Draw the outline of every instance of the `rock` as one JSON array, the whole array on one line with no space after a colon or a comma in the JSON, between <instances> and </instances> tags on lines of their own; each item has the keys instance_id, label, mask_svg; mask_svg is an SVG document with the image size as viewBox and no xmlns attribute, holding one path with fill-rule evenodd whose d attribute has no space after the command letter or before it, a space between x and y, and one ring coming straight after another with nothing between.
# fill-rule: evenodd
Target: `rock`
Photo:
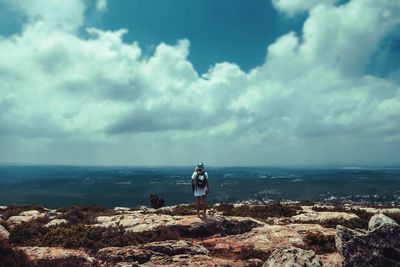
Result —
<instances>
[{"instance_id":1,"label":"rock","mask_svg":"<svg viewBox=\"0 0 400 267\"><path fill-rule=\"evenodd\" d=\"M72 257L77 258L81 258L84 263L88 263L90 264L95 262L94 258L89 256L86 252L80 250L60 248L56 247L17 247L16 249L22 251L27 255L29 259L33 261L46 260L52 260L67 259Z\"/></svg>"},{"instance_id":2,"label":"rock","mask_svg":"<svg viewBox=\"0 0 400 267\"><path fill-rule=\"evenodd\" d=\"M356 214L344 212L336 212L325 211L321 212L308 212L293 216L291 219L292 222L305 223L305 222L322 223L333 219L350 220L359 218Z\"/></svg>"},{"instance_id":3,"label":"rock","mask_svg":"<svg viewBox=\"0 0 400 267\"><path fill-rule=\"evenodd\" d=\"M314 251L310 250L304 250L299 248L291 247L286 247L284 248L279 248L273 251L273 252L269 258L264 264L263 267L277 267L281 266L283 267L287 266L296 267L317 267L322 266L321 262L317 259Z\"/></svg>"},{"instance_id":4,"label":"rock","mask_svg":"<svg viewBox=\"0 0 400 267\"><path fill-rule=\"evenodd\" d=\"M108 262L116 263L117 262L133 262L141 264L148 262L153 256L166 257L172 257L178 255L196 256L201 255L208 255L209 251L203 246L196 244L191 243L193 242L182 240L166 240L168 241L152 242L144 245L138 246L115 247L111 247L100 249L97 254L97 257L102 260Z\"/></svg>"},{"instance_id":5,"label":"rock","mask_svg":"<svg viewBox=\"0 0 400 267\"><path fill-rule=\"evenodd\" d=\"M352 230L342 226L337 226L336 245L343 258L343 266L400 266L400 226L394 223L383 215L379 215L374 218L372 222L370 220L371 230L367 234Z\"/></svg>"},{"instance_id":6,"label":"rock","mask_svg":"<svg viewBox=\"0 0 400 267\"><path fill-rule=\"evenodd\" d=\"M153 242L142 246L141 248L152 251L157 253L166 255L170 256L182 254L199 255L199 254L204 255L209 255L209 251L203 246L196 244L191 243L193 242L182 240L166 240L168 241Z\"/></svg>"},{"instance_id":7,"label":"rock","mask_svg":"<svg viewBox=\"0 0 400 267\"><path fill-rule=\"evenodd\" d=\"M20 213L19 216L25 216L34 217L38 217L40 214L40 212L36 210L28 210L30 211L25 211Z\"/></svg>"},{"instance_id":8,"label":"rock","mask_svg":"<svg viewBox=\"0 0 400 267\"><path fill-rule=\"evenodd\" d=\"M226 266L243 266L242 262L238 261L234 259L227 259L215 257L211 257L206 255L195 255L179 254L181 255L169 256L155 256L151 257L150 261L140 266L147 266L151 267L158 266L164 266L175 267L188 266L192 267L209 266L221 267Z\"/></svg>"},{"instance_id":9,"label":"rock","mask_svg":"<svg viewBox=\"0 0 400 267\"><path fill-rule=\"evenodd\" d=\"M342 256L337 252L333 252L335 253L323 254L315 256L319 259L318 260L322 263L322 266L337 267L342 267Z\"/></svg>"},{"instance_id":10,"label":"rock","mask_svg":"<svg viewBox=\"0 0 400 267\"><path fill-rule=\"evenodd\" d=\"M394 220L382 214L374 214L376 215L372 216L369 222L368 226L368 230L371 231L380 227L384 225L389 225L394 226L398 225Z\"/></svg>"},{"instance_id":11,"label":"rock","mask_svg":"<svg viewBox=\"0 0 400 267\"><path fill-rule=\"evenodd\" d=\"M69 222L65 219L54 219L48 223L43 226L46 227L55 226L57 225L66 224Z\"/></svg>"},{"instance_id":12,"label":"rock","mask_svg":"<svg viewBox=\"0 0 400 267\"><path fill-rule=\"evenodd\" d=\"M211 238L199 242L210 250L227 250L239 253L244 246L252 244L259 250L267 252L271 252L277 248L286 247L288 246L301 247L305 246L302 238L308 233L322 233L325 235L335 236L336 232L334 229L325 228L317 224L300 224L278 225L269 225L265 224L265 225L254 228L251 231L240 234L223 237Z\"/></svg>"},{"instance_id":13,"label":"rock","mask_svg":"<svg viewBox=\"0 0 400 267\"><path fill-rule=\"evenodd\" d=\"M10 234L9 233L1 224L0 226L0 238L8 239Z\"/></svg>"},{"instance_id":14,"label":"rock","mask_svg":"<svg viewBox=\"0 0 400 267\"><path fill-rule=\"evenodd\" d=\"M56 216L62 214L59 212L56 211L58 210L47 210L45 214L45 217L50 218L52 218Z\"/></svg>"},{"instance_id":15,"label":"rock","mask_svg":"<svg viewBox=\"0 0 400 267\"><path fill-rule=\"evenodd\" d=\"M16 216L12 216L9 218L8 218L7 222L11 227L22 223L24 222L28 222L39 218L43 218L45 215L36 210L31 210L29 211L25 211Z\"/></svg>"},{"instance_id":16,"label":"rock","mask_svg":"<svg viewBox=\"0 0 400 267\"><path fill-rule=\"evenodd\" d=\"M130 208L126 207L116 207L115 206L114 211L118 211L122 212L126 211L130 211Z\"/></svg>"},{"instance_id":17,"label":"rock","mask_svg":"<svg viewBox=\"0 0 400 267\"><path fill-rule=\"evenodd\" d=\"M97 254L97 258L103 261L111 263L122 262L136 262L142 264L150 260L150 259L154 253L152 251L139 248L135 246L129 246L125 247L109 247L100 249Z\"/></svg>"},{"instance_id":18,"label":"rock","mask_svg":"<svg viewBox=\"0 0 400 267\"><path fill-rule=\"evenodd\" d=\"M0 210L4 210L7 209L7 206L0 206Z\"/></svg>"}]
</instances>

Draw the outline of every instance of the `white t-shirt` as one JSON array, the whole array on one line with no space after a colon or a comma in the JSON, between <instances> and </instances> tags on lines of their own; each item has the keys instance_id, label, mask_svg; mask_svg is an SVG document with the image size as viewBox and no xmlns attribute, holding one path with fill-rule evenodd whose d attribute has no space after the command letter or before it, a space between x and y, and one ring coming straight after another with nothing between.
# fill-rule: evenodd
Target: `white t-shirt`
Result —
<instances>
[{"instance_id":1,"label":"white t-shirt","mask_svg":"<svg viewBox=\"0 0 400 267\"><path fill-rule=\"evenodd\" d=\"M195 184L194 196L201 196L206 195L207 190L208 192L208 187L207 185L202 188L198 188ZM194 181L197 175L197 172L194 172L192 175L192 180ZM206 172L205 171L204 175L206 179L207 181L208 179L208 173Z\"/></svg>"}]
</instances>

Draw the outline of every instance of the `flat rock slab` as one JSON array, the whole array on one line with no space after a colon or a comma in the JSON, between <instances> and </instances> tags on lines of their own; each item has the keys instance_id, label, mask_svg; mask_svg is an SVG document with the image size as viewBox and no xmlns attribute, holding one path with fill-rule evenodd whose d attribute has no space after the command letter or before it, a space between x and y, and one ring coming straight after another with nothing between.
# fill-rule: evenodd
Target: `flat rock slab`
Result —
<instances>
[{"instance_id":1,"label":"flat rock slab","mask_svg":"<svg viewBox=\"0 0 400 267\"><path fill-rule=\"evenodd\" d=\"M325 222L329 220L335 219L350 220L359 218L356 214L352 213L342 212L338 212L325 211L321 212L308 212L293 216L291 219L292 222L303 222L301 223L308 222L321 223Z\"/></svg>"},{"instance_id":2,"label":"flat rock slab","mask_svg":"<svg viewBox=\"0 0 400 267\"><path fill-rule=\"evenodd\" d=\"M210 238L199 242L206 247L216 249L228 250L239 253L244 246L253 245L259 250L270 252L277 248L291 246L299 247L304 246L303 237L308 233L316 233L320 232L326 235L335 236L336 232L334 229L325 228L317 224L291 224L287 225L266 225L254 228L249 232L241 234L223 237Z\"/></svg>"},{"instance_id":3,"label":"flat rock slab","mask_svg":"<svg viewBox=\"0 0 400 267\"><path fill-rule=\"evenodd\" d=\"M95 259L91 257L85 252L80 250L60 248L58 247L17 247L16 249L21 251L25 253L31 261L46 260L51 260L64 259L72 257L83 258L86 262L91 263L95 261Z\"/></svg>"}]
</instances>

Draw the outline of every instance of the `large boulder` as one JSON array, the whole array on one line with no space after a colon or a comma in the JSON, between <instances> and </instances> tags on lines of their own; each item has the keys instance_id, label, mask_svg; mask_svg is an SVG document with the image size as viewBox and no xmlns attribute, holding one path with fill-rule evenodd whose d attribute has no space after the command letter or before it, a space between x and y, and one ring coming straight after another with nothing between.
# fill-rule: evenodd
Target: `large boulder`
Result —
<instances>
[{"instance_id":1,"label":"large boulder","mask_svg":"<svg viewBox=\"0 0 400 267\"><path fill-rule=\"evenodd\" d=\"M372 216L369 222L368 226L368 230L371 231L372 231L380 227L385 227L390 226L388 225L394 226L398 225L394 220L388 217L383 214L374 214L376 215Z\"/></svg>"},{"instance_id":2,"label":"large boulder","mask_svg":"<svg viewBox=\"0 0 400 267\"><path fill-rule=\"evenodd\" d=\"M380 214L372 217L369 224L370 231L366 233L359 232L342 226L337 226L336 245L343 258L343 266L361 266L400 266L400 226L392 220L384 215Z\"/></svg>"},{"instance_id":3,"label":"large boulder","mask_svg":"<svg viewBox=\"0 0 400 267\"><path fill-rule=\"evenodd\" d=\"M26 211L19 213L21 214L14 216L10 216L12 217L8 218L7 222L11 227L22 223L27 222L38 219L39 218L43 218L45 215L36 210L28 210L30 211Z\"/></svg>"},{"instance_id":4,"label":"large boulder","mask_svg":"<svg viewBox=\"0 0 400 267\"><path fill-rule=\"evenodd\" d=\"M264 263L263 267L284 267L288 266L295 267L318 267L322 266L321 262L317 258L315 252L311 250L304 250L299 248L293 247L285 247L283 248L279 248L273 251L273 252L266 262Z\"/></svg>"},{"instance_id":5,"label":"large boulder","mask_svg":"<svg viewBox=\"0 0 400 267\"><path fill-rule=\"evenodd\" d=\"M1 224L0 226L0 238L8 239L10 234L9 233Z\"/></svg>"}]
</instances>

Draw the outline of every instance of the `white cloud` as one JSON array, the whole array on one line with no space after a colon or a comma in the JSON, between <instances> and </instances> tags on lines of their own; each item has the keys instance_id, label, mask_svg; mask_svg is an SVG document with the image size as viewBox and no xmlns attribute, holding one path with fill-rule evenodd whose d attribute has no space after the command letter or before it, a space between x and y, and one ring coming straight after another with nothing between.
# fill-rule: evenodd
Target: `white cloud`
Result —
<instances>
[{"instance_id":1,"label":"white cloud","mask_svg":"<svg viewBox=\"0 0 400 267\"><path fill-rule=\"evenodd\" d=\"M144 58L139 44L123 42L122 37L127 30L111 31L89 28L89 39L80 38L75 32L83 23L84 1L67 1L65 9L58 10L51 0L48 7L43 0L36 5L21 1L11 4L27 14L29 18L21 33L0 39L0 147L0 161L18 161L119 164L187 164L202 158L215 164L281 164L369 161L397 159L400 143L400 87L395 80L365 75L364 71L372 54L379 48L379 42L399 25L400 4L390 1L354 0L338 7L331 5L308 5L310 12L301 36L289 32L268 47L265 63L247 73L234 64L222 61L200 76L187 58L190 50L190 40L179 40L176 45L159 44L151 56ZM52 16L50 11L59 10L59 17ZM275 5L282 7L286 1L275 1ZM382 151L368 157L374 151ZM301 1L305 6L310 1Z\"/></svg>"},{"instance_id":2,"label":"white cloud","mask_svg":"<svg viewBox=\"0 0 400 267\"><path fill-rule=\"evenodd\" d=\"M105 11L107 8L107 0L96 0L96 10L99 11Z\"/></svg>"},{"instance_id":3,"label":"white cloud","mask_svg":"<svg viewBox=\"0 0 400 267\"><path fill-rule=\"evenodd\" d=\"M306 12L314 8L315 7L320 5L331 6L335 3L339 1L337 0L272 0L272 2L276 9L289 15L292 16L298 13Z\"/></svg>"}]
</instances>

